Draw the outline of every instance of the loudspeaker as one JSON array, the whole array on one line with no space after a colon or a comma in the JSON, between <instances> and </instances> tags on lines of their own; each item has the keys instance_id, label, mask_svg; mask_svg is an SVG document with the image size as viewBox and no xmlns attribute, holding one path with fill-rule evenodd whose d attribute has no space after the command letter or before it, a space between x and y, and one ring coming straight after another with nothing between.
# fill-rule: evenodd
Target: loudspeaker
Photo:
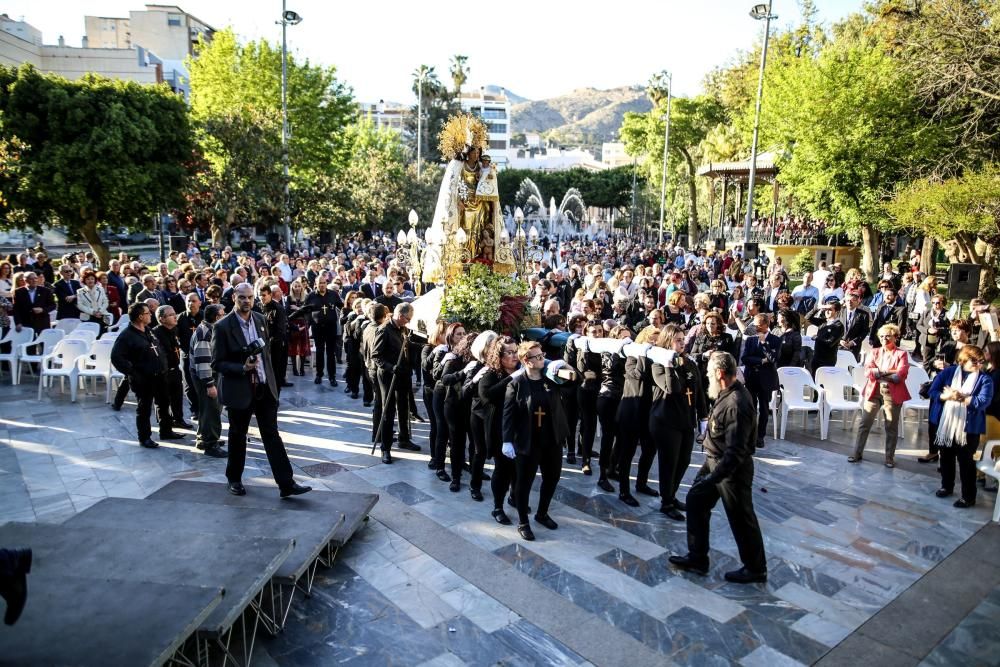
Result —
<instances>
[{"instance_id":1,"label":"loudspeaker","mask_svg":"<svg viewBox=\"0 0 1000 667\"><path fill-rule=\"evenodd\" d=\"M757 258L759 253L759 243L754 243L748 242L743 244L743 258L748 260L752 260Z\"/></svg>"},{"instance_id":2,"label":"loudspeaker","mask_svg":"<svg viewBox=\"0 0 1000 667\"><path fill-rule=\"evenodd\" d=\"M948 282L947 295L950 300L969 300L978 296L980 280L981 267L976 264L952 264L948 271Z\"/></svg>"},{"instance_id":3,"label":"loudspeaker","mask_svg":"<svg viewBox=\"0 0 1000 667\"><path fill-rule=\"evenodd\" d=\"M186 251L188 246L189 238L187 235L173 235L169 237L169 246L171 251Z\"/></svg>"},{"instance_id":4,"label":"loudspeaker","mask_svg":"<svg viewBox=\"0 0 1000 667\"><path fill-rule=\"evenodd\" d=\"M266 234L266 242L273 250L277 250L280 240L280 235L275 232L270 232Z\"/></svg>"},{"instance_id":5,"label":"loudspeaker","mask_svg":"<svg viewBox=\"0 0 1000 667\"><path fill-rule=\"evenodd\" d=\"M320 246L324 246L332 244L333 240L332 236L332 232L328 230L322 230L319 234L319 242Z\"/></svg>"},{"instance_id":6,"label":"loudspeaker","mask_svg":"<svg viewBox=\"0 0 1000 667\"><path fill-rule=\"evenodd\" d=\"M715 238L715 250L719 252L724 252L726 249L726 242L725 238Z\"/></svg>"}]
</instances>

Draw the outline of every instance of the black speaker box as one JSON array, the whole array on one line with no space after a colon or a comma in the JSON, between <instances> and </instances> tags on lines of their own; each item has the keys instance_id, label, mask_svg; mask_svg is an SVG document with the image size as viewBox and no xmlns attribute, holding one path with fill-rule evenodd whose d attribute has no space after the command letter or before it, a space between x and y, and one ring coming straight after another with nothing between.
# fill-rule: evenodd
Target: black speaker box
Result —
<instances>
[{"instance_id":1,"label":"black speaker box","mask_svg":"<svg viewBox=\"0 0 1000 667\"><path fill-rule=\"evenodd\" d=\"M726 240L723 238L715 238L715 250L719 252L724 252L726 249Z\"/></svg>"},{"instance_id":2,"label":"black speaker box","mask_svg":"<svg viewBox=\"0 0 1000 667\"><path fill-rule=\"evenodd\" d=\"M173 235L169 237L169 246L171 251L186 251L188 246L189 238L187 235Z\"/></svg>"},{"instance_id":3,"label":"black speaker box","mask_svg":"<svg viewBox=\"0 0 1000 667\"><path fill-rule=\"evenodd\" d=\"M981 267L976 264L952 264L948 271L948 299L953 300L969 300L978 296L979 290Z\"/></svg>"},{"instance_id":4,"label":"black speaker box","mask_svg":"<svg viewBox=\"0 0 1000 667\"><path fill-rule=\"evenodd\" d=\"M759 253L759 244L757 243L748 242L743 244L743 255L744 259L752 260L757 258Z\"/></svg>"}]
</instances>

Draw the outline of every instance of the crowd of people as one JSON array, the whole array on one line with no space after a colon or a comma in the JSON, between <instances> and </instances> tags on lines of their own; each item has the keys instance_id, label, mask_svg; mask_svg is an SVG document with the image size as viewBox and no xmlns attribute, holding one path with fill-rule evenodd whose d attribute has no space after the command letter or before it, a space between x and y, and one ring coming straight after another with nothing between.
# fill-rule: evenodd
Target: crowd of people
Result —
<instances>
[{"instance_id":1,"label":"crowd of people","mask_svg":"<svg viewBox=\"0 0 1000 667\"><path fill-rule=\"evenodd\" d=\"M512 507L522 539L534 540L528 497L537 471L542 471L534 523L554 531L558 524L548 512L564 465L575 466L627 506L639 506L636 494L659 498L661 513L688 524L690 553L675 558L676 566L707 572L708 521L713 505L723 500L745 567L731 574L732 581L760 581L767 569L751 497L754 451L764 445L772 393L779 390L778 368L799 367L811 372L836 365L839 352L848 352L865 370L862 418L851 462L861 462L874 417L881 411L886 423L885 465L894 466L895 441L910 363L922 363L932 381L920 391L931 399L927 452L920 461L941 463L941 498L954 493L956 464L961 484L960 508L976 502L975 456L981 442L1000 436L1000 402L994 399L994 381L1000 379L1000 351L990 305L974 299L968 318L952 318L934 280L907 263L886 263L873 285L856 269L824 262L803 276L790 276L780 260L752 262L732 250L715 252L636 244L625 240L559 242L525 271L544 336L520 342L500 332L467 330L461 322L437 321L430 331L414 333L412 300L421 290L397 258L390 237L357 235L311 253L192 248L151 267L121 256L101 271L92 257L67 255L54 272L43 254L24 253L0 265L0 326L46 328L52 312L109 327L125 313L130 324L118 334L112 363L127 376L112 406L119 410L128 390L136 393L139 444L155 448L149 420L156 404L161 440L180 437L173 426L188 427L183 403L197 426L196 445L208 455L227 458L230 492L241 494L247 423L256 415L273 473L284 497L309 490L294 482L275 422L280 391L294 378L311 374L315 383L328 382L372 410L371 442L388 465L394 448L419 451L411 436L410 421L429 422L429 470L455 493L466 483L472 501L485 501L484 482L489 482L493 519L508 526ZM678 493L697 441L707 458L685 499ZM228 452L221 438L221 407L229 410ZM648 481L655 460L659 489ZM914 340L911 354L901 350L902 340ZM637 476L630 474L638 453Z\"/></svg>"}]
</instances>

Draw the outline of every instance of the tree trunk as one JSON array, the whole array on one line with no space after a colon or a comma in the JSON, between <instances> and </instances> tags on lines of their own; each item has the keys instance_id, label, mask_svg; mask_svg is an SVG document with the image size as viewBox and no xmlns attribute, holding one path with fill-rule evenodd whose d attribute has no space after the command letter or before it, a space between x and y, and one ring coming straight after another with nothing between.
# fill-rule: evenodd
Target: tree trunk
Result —
<instances>
[{"instance_id":1,"label":"tree trunk","mask_svg":"<svg viewBox=\"0 0 1000 667\"><path fill-rule=\"evenodd\" d=\"M84 223L80 229L81 236L86 241L97 258L100 268L106 271L109 266L110 258L110 251L101 238L97 226L97 221L96 217L90 217Z\"/></svg>"},{"instance_id":2,"label":"tree trunk","mask_svg":"<svg viewBox=\"0 0 1000 667\"><path fill-rule=\"evenodd\" d=\"M877 280L880 243L880 234L878 230L869 225L864 225L861 230L862 232L862 256L861 269L869 283L877 283Z\"/></svg>"},{"instance_id":3,"label":"tree trunk","mask_svg":"<svg viewBox=\"0 0 1000 667\"><path fill-rule=\"evenodd\" d=\"M933 237L925 236L921 250L920 271L926 275L933 275L936 270L936 265L935 260L937 248L937 242Z\"/></svg>"},{"instance_id":4,"label":"tree trunk","mask_svg":"<svg viewBox=\"0 0 1000 667\"><path fill-rule=\"evenodd\" d=\"M697 249L699 240L699 221L697 207L697 169L690 155L687 151L682 151L688 168L688 185L690 201L688 225L688 247Z\"/></svg>"},{"instance_id":5,"label":"tree trunk","mask_svg":"<svg viewBox=\"0 0 1000 667\"><path fill-rule=\"evenodd\" d=\"M224 224L220 224L218 220L214 217L210 227L212 238L212 243L213 247L224 248L228 243L228 237L233 225L235 221L235 212L231 210L227 212Z\"/></svg>"}]
</instances>

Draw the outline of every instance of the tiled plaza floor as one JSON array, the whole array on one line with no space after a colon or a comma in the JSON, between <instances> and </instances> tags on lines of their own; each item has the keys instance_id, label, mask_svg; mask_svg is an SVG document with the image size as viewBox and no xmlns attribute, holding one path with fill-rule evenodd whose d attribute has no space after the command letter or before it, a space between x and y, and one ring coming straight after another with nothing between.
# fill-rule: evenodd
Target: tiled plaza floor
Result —
<instances>
[{"instance_id":1,"label":"tiled plaza floor","mask_svg":"<svg viewBox=\"0 0 1000 667\"><path fill-rule=\"evenodd\" d=\"M933 470L906 463L891 471L880 464L881 430L873 431L865 464L848 465L844 446L852 435L835 424L829 444L816 447L809 433L819 430L812 418L805 433L796 415L785 441L771 441L757 454L754 499L766 542L770 578L766 585L738 586L724 582L722 572L737 566L736 549L723 513L717 510L712 525L713 569L707 578L680 573L668 567L667 556L685 551L685 526L657 513L658 500L642 496L640 508L628 508L573 467L565 467L551 514L560 525L555 533L536 527L537 542L523 543L512 526L498 526L491 518L488 482L485 503L472 502L465 483L456 495L426 469L426 455L403 453L391 467L368 455L370 412L337 389L297 377L297 387L284 393L278 420L299 481L340 490L361 484L377 486L384 499L445 530L445 549L490 562L493 558L597 619L612 637L617 630L664 659L680 664L792 665L815 662L974 534L989 520L994 496L983 492L974 510L959 510L932 495L939 484ZM572 634L558 638L542 629L543 619L531 618L530 604L515 611L404 538L374 515L329 570L319 572L313 597L295 602L286 632L259 645L259 663L286 665L586 665L589 659L573 650ZM174 479L224 480L224 462L196 454L191 439L147 451L136 446L133 404L116 414L104 403L103 394L83 394L75 405L56 390L38 402L32 377L22 387L0 386L0 521L60 522L107 496L142 498ZM972 638L1000 609L992 598L961 624L925 661L930 665L956 664L954 655L980 659ZM245 483L273 485L260 447L249 460ZM427 425L414 424L415 440L426 448ZM697 452L684 484L689 483L702 457ZM911 459L920 449L900 449L897 459ZM275 492L251 487L250 493ZM910 448L916 435L910 424Z\"/></svg>"}]
</instances>

